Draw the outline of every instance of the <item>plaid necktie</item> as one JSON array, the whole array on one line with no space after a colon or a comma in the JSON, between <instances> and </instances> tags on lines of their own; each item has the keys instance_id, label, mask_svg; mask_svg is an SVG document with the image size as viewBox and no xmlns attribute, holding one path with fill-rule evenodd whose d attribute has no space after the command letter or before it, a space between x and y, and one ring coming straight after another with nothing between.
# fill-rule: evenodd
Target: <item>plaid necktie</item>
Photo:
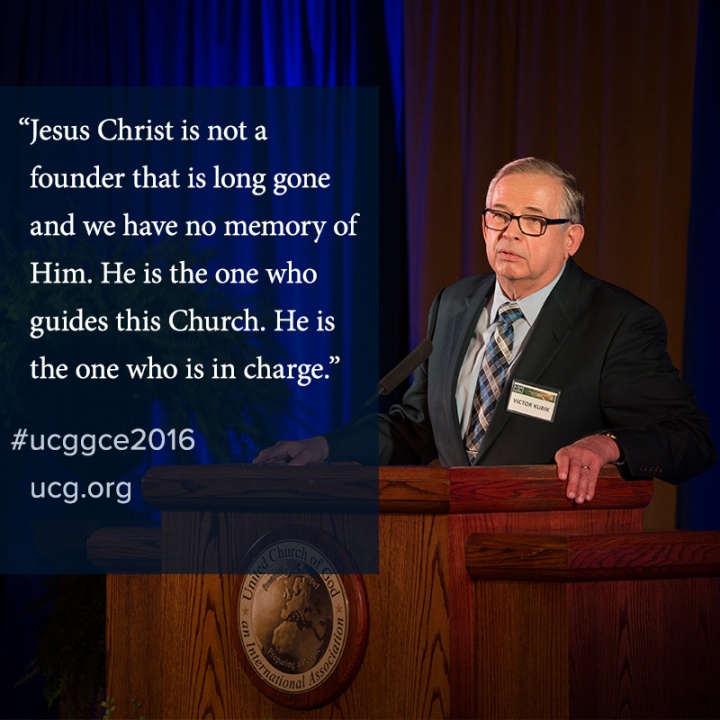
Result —
<instances>
[{"instance_id":1,"label":"plaid necktie","mask_svg":"<svg viewBox=\"0 0 720 720\"><path fill-rule=\"evenodd\" d=\"M511 358L514 340L513 322L523 317L522 312L516 302L502 304L499 310L497 323L484 355L479 374L466 439L466 449L470 464L475 464L481 441L487 429L491 417L503 388Z\"/></svg>"}]
</instances>

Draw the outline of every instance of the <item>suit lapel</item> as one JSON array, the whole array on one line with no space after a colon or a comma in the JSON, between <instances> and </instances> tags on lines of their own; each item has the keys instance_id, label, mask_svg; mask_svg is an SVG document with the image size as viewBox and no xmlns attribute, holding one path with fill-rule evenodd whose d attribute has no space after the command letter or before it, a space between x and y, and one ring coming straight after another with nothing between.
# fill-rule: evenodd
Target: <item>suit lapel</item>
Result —
<instances>
[{"instance_id":1,"label":"suit lapel","mask_svg":"<svg viewBox=\"0 0 720 720\"><path fill-rule=\"evenodd\" d=\"M458 313L452 318L453 326L450 330L453 347L460 350L454 353L451 378L453 394L454 395L459 375L468 346L475 332L480 314L487 303L490 294L493 290L495 282L494 275L484 277L474 292L468 295Z\"/></svg>"},{"instance_id":2,"label":"suit lapel","mask_svg":"<svg viewBox=\"0 0 720 720\"><path fill-rule=\"evenodd\" d=\"M454 352L448 358L447 368L451 371L446 375L449 383L445 393L451 403L447 417L452 419L452 431L448 436L452 438L453 446L452 453L453 459L451 465L468 465L467 457L457 414L456 398L455 397L458 379L468 346L475 331L480 314L494 288L495 282L495 275L482 276L479 285L460 302L456 311L447 321L448 325L447 330L450 341L447 346Z\"/></svg>"}]
</instances>

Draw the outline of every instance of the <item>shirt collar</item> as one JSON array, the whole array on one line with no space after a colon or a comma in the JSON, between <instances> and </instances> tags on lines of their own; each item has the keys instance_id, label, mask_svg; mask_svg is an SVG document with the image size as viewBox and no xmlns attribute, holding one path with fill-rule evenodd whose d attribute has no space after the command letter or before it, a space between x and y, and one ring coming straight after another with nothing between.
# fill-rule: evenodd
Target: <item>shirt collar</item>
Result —
<instances>
[{"instance_id":1,"label":"shirt collar","mask_svg":"<svg viewBox=\"0 0 720 720\"><path fill-rule=\"evenodd\" d=\"M519 300L515 301L519 306L525 318L530 326L535 322L546 300L564 272L566 265L563 265L563 267L556 277L547 285L533 293ZM496 323L498 309L505 303L513 301L505 295L499 283L496 280L494 294L489 309L490 324Z\"/></svg>"}]
</instances>

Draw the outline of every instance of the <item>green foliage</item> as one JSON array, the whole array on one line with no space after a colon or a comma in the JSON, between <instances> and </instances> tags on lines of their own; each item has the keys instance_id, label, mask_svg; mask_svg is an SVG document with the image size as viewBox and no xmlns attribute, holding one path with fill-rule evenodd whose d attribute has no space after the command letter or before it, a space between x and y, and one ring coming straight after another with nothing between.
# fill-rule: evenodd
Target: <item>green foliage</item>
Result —
<instances>
[{"instance_id":1,"label":"green foliage","mask_svg":"<svg viewBox=\"0 0 720 720\"><path fill-rule=\"evenodd\" d=\"M48 706L63 697L68 703L67 712L70 717L94 717L98 708L98 693L105 684L105 577L96 575L59 575L46 577L45 593L30 609L48 608L48 614L44 627L38 636L38 651L20 684L39 674L45 678L43 693Z\"/></svg>"},{"instance_id":2,"label":"green foliage","mask_svg":"<svg viewBox=\"0 0 720 720\"><path fill-rule=\"evenodd\" d=\"M235 434L235 453L246 459L253 446L268 444L275 433L272 420L286 411L289 391L283 383L207 379L207 369L214 359L240 367L260 354L282 361L284 353L270 334L222 332L174 332L165 328L168 314L178 308L193 308L198 315L237 315L240 307L248 307L258 315L257 290L250 287L243 298L242 287L229 291L209 281L206 285L171 284L167 268L183 259L188 267L212 267L212 253L198 251L189 238L170 238L147 245L135 238L45 238L34 240L31 247L15 243L0 232L0 280L5 299L0 308L0 380L4 402L4 428L26 425L50 431L65 427L69 409L73 418L85 419L92 429L127 431L137 426L145 427L154 402L164 409L166 427L182 428L194 421L205 439L212 457L227 461L232 455L228 429ZM42 354L52 363L66 362L71 369L79 362L119 363L121 372L117 380L31 380L29 362ZM29 339L29 319L33 316L74 316L80 308L85 316L108 317L108 331L51 332L36 340ZM59 262L62 267L84 268L94 278L93 284L30 284L32 262ZM123 366L125 362L145 362L149 355L159 364L174 363L180 371L176 380L129 380ZM159 316L165 329L155 332L116 332L114 325L117 312L130 308L135 316ZM99 276L102 262L121 261L138 272L133 284L101 284ZM189 358L206 366L205 380L185 380L185 364ZM144 267L163 269L162 284L143 283Z\"/></svg>"},{"instance_id":3,"label":"green foliage","mask_svg":"<svg viewBox=\"0 0 720 720\"><path fill-rule=\"evenodd\" d=\"M111 720L112 716L117 709L114 698L108 698L107 700L102 702L101 707L105 710L101 720ZM142 703L135 699L131 699L130 702L132 706L137 720L147 720L146 716L140 714Z\"/></svg>"},{"instance_id":4,"label":"green foliage","mask_svg":"<svg viewBox=\"0 0 720 720\"><path fill-rule=\"evenodd\" d=\"M189 267L204 267L213 263L211 253L199 253L188 238L172 238L145 246L136 239L44 238L29 245L13 242L0 231L0 282L5 300L0 304L0 394L3 400L3 429L27 425L37 432L128 432L135 427L149 428L153 407L162 407L163 427L180 429L194 424L204 437L211 456L218 460L247 460L252 449L269 443L277 432L276 419L286 413L289 391L283 383L181 379L186 359L209 365L214 359L240 367L259 354L283 360L283 353L270 335L217 332L115 332L114 319L117 312L130 307L136 316L160 316L164 321L175 308L192 308L200 315L237 315L239 306L253 308L254 298L228 293L215 286L172 285L167 277L168 266L183 259ZM72 717L96 717L100 710L99 695L105 684L105 576L92 575L60 575L48 577L46 592L37 605L49 607L48 615L38 639L38 651L25 679L39 674L45 677L44 695L49 705L63 696ZM54 363L105 362L144 362L149 355L162 364L173 362L181 369L177 380L98 380L31 380L29 364L41 354ZM29 319L33 316L72 316L80 309L86 315L107 316L111 328L106 332L52 332L37 340L29 339ZM112 462L101 456L72 458L56 452L55 457L79 476L101 476L105 481L119 478L138 462L137 453L115 453ZM32 262L60 262L63 267L85 268L96 280L91 284L30 284ZM125 285L102 285L98 277L102 262L119 260L136 269L139 281ZM145 266L162 268L165 280L158 286L141 282ZM108 719L115 708L111 700L102 705ZM234 434L234 447L228 433Z\"/></svg>"},{"instance_id":5,"label":"green foliage","mask_svg":"<svg viewBox=\"0 0 720 720\"><path fill-rule=\"evenodd\" d=\"M101 706L104 710L102 720L109 720L117 709L114 703L114 698L108 698L107 700L102 702Z\"/></svg>"}]
</instances>

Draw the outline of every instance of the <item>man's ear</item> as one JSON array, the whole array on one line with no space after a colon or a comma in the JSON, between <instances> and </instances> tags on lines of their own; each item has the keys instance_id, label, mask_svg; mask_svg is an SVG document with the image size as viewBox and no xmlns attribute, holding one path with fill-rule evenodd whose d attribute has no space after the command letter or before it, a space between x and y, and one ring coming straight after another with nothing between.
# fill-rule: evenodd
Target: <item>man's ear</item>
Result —
<instances>
[{"instance_id":1,"label":"man's ear","mask_svg":"<svg viewBox=\"0 0 720 720\"><path fill-rule=\"evenodd\" d=\"M568 257L573 256L578 250L582 242L584 235L584 225L573 223L568 230L566 236L566 250Z\"/></svg>"}]
</instances>

